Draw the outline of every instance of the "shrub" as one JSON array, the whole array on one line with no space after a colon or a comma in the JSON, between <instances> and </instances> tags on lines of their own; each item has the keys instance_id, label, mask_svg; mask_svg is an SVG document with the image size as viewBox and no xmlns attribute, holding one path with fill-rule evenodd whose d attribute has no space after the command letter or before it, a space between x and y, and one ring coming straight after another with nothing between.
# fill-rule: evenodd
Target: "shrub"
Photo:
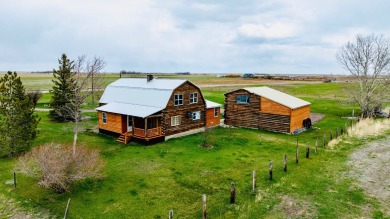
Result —
<instances>
[{"instance_id":1,"label":"shrub","mask_svg":"<svg viewBox=\"0 0 390 219\"><path fill-rule=\"evenodd\" d=\"M79 146L74 157L71 145L65 145L50 143L35 148L30 152L19 158L17 166L18 171L30 176L35 177L39 179L39 184L43 187L52 189L59 194L69 190L69 187L72 183L86 179L98 179L104 177L102 170L105 163L100 157L98 150L89 148L84 146Z\"/></svg>"}]
</instances>

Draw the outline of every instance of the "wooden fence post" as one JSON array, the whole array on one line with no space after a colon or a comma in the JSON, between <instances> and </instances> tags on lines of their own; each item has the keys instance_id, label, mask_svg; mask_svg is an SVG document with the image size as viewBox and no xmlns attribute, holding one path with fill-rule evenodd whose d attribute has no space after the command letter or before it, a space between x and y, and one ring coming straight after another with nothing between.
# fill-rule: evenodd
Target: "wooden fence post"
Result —
<instances>
[{"instance_id":1,"label":"wooden fence post","mask_svg":"<svg viewBox=\"0 0 390 219\"><path fill-rule=\"evenodd\" d=\"M173 210L170 210L169 213L169 219L173 219Z\"/></svg>"},{"instance_id":2,"label":"wooden fence post","mask_svg":"<svg viewBox=\"0 0 390 219\"><path fill-rule=\"evenodd\" d=\"M309 143L307 143L306 152L306 158L309 158L310 148Z\"/></svg>"},{"instance_id":3,"label":"wooden fence post","mask_svg":"<svg viewBox=\"0 0 390 219\"><path fill-rule=\"evenodd\" d=\"M287 172L287 156L285 153L284 158L284 162L283 160L284 168L284 172Z\"/></svg>"},{"instance_id":4,"label":"wooden fence post","mask_svg":"<svg viewBox=\"0 0 390 219\"><path fill-rule=\"evenodd\" d=\"M270 164L269 175L269 179L272 180L273 180L273 163L271 160Z\"/></svg>"},{"instance_id":5,"label":"wooden fence post","mask_svg":"<svg viewBox=\"0 0 390 219\"><path fill-rule=\"evenodd\" d=\"M315 154L317 154L318 150L318 137L316 138L315 149Z\"/></svg>"},{"instance_id":6,"label":"wooden fence post","mask_svg":"<svg viewBox=\"0 0 390 219\"><path fill-rule=\"evenodd\" d=\"M72 198L69 198L67 204L64 216L64 219L66 219L68 212L71 199Z\"/></svg>"},{"instance_id":7,"label":"wooden fence post","mask_svg":"<svg viewBox=\"0 0 390 219\"><path fill-rule=\"evenodd\" d=\"M203 194L202 197L202 217L203 219L207 219L207 207L206 198L206 194Z\"/></svg>"},{"instance_id":8,"label":"wooden fence post","mask_svg":"<svg viewBox=\"0 0 390 219\"><path fill-rule=\"evenodd\" d=\"M252 190L255 191L256 185L256 170L253 170L252 183Z\"/></svg>"},{"instance_id":9,"label":"wooden fence post","mask_svg":"<svg viewBox=\"0 0 390 219\"><path fill-rule=\"evenodd\" d=\"M326 134L324 134L323 139L323 148L325 148L326 144Z\"/></svg>"},{"instance_id":10,"label":"wooden fence post","mask_svg":"<svg viewBox=\"0 0 390 219\"><path fill-rule=\"evenodd\" d=\"M333 138L332 133L333 132L330 132L330 140L331 142Z\"/></svg>"},{"instance_id":11,"label":"wooden fence post","mask_svg":"<svg viewBox=\"0 0 390 219\"><path fill-rule=\"evenodd\" d=\"M335 136L336 140L339 136L338 131L338 127L336 127L336 131Z\"/></svg>"},{"instance_id":12,"label":"wooden fence post","mask_svg":"<svg viewBox=\"0 0 390 219\"><path fill-rule=\"evenodd\" d=\"M235 203L235 197L236 193L235 184L233 181L231 184L230 191L231 189L230 194L230 203L233 204Z\"/></svg>"},{"instance_id":13,"label":"wooden fence post","mask_svg":"<svg viewBox=\"0 0 390 219\"><path fill-rule=\"evenodd\" d=\"M14 178L14 187L16 190L17 184L16 173L14 170L13 174Z\"/></svg>"},{"instance_id":14,"label":"wooden fence post","mask_svg":"<svg viewBox=\"0 0 390 219\"><path fill-rule=\"evenodd\" d=\"M352 117L354 117L354 109L352 112Z\"/></svg>"}]
</instances>

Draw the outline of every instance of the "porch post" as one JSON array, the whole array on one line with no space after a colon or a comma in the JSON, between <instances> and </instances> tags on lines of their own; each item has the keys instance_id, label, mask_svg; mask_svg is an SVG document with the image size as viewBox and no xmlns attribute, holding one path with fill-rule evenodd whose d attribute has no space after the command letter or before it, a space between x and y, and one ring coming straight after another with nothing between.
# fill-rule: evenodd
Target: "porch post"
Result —
<instances>
[{"instance_id":1,"label":"porch post","mask_svg":"<svg viewBox=\"0 0 390 219\"><path fill-rule=\"evenodd\" d=\"M134 121L134 116L132 116L132 135L134 135L134 128L135 130Z\"/></svg>"},{"instance_id":2,"label":"porch post","mask_svg":"<svg viewBox=\"0 0 390 219\"><path fill-rule=\"evenodd\" d=\"M144 132L145 136L144 136L146 139L147 131L147 116L145 119L145 124L144 129L145 131Z\"/></svg>"}]
</instances>

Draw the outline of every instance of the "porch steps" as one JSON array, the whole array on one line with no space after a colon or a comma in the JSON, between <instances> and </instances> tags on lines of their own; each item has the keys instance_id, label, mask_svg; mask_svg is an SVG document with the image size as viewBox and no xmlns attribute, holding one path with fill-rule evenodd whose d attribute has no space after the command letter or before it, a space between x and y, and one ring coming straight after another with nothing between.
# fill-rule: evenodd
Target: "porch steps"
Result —
<instances>
[{"instance_id":1,"label":"porch steps","mask_svg":"<svg viewBox=\"0 0 390 219\"><path fill-rule=\"evenodd\" d=\"M117 142L124 143L122 144L127 144L130 140L132 136L126 133L121 134L118 138L117 141Z\"/></svg>"}]
</instances>

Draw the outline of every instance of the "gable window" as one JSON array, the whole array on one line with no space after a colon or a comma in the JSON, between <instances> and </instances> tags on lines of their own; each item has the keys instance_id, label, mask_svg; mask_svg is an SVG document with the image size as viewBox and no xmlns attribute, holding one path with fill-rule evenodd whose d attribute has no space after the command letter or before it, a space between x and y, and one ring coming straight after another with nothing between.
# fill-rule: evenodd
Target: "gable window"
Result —
<instances>
[{"instance_id":1,"label":"gable window","mask_svg":"<svg viewBox=\"0 0 390 219\"><path fill-rule=\"evenodd\" d=\"M181 116L172 116L171 119L171 126L176 126L180 125L181 121Z\"/></svg>"},{"instance_id":2,"label":"gable window","mask_svg":"<svg viewBox=\"0 0 390 219\"><path fill-rule=\"evenodd\" d=\"M219 108L214 108L214 117L218 117L219 115Z\"/></svg>"},{"instance_id":3,"label":"gable window","mask_svg":"<svg viewBox=\"0 0 390 219\"><path fill-rule=\"evenodd\" d=\"M183 105L183 94L175 94L174 97L174 105L177 106Z\"/></svg>"},{"instance_id":4,"label":"gable window","mask_svg":"<svg viewBox=\"0 0 390 219\"><path fill-rule=\"evenodd\" d=\"M198 93L196 92L192 92L194 93L190 93L190 104L197 103L198 101Z\"/></svg>"},{"instance_id":5,"label":"gable window","mask_svg":"<svg viewBox=\"0 0 390 219\"><path fill-rule=\"evenodd\" d=\"M102 112L102 123L105 124L107 123L107 116L106 112Z\"/></svg>"},{"instance_id":6,"label":"gable window","mask_svg":"<svg viewBox=\"0 0 390 219\"><path fill-rule=\"evenodd\" d=\"M249 103L249 96L247 95L236 95L236 103L239 104L245 104Z\"/></svg>"},{"instance_id":7,"label":"gable window","mask_svg":"<svg viewBox=\"0 0 390 219\"><path fill-rule=\"evenodd\" d=\"M200 118L200 111L195 111L197 112L193 112L192 115L192 119L195 120L199 120Z\"/></svg>"}]
</instances>

